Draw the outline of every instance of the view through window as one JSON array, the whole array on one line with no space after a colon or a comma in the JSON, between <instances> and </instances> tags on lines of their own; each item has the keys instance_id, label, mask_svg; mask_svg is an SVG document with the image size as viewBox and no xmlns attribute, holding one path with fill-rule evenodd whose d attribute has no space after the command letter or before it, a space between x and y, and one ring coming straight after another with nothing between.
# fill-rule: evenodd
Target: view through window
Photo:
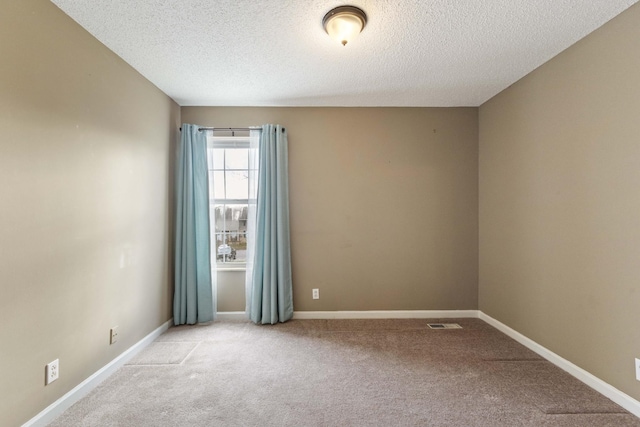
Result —
<instances>
[{"instance_id":1,"label":"view through window","mask_svg":"<svg viewBox=\"0 0 640 427\"><path fill-rule=\"evenodd\" d=\"M212 250L215 254L217 263L237 266L246 264L247 232L248 204L249 191L249 137L209 137L208 156L211 225L215 240L212 239Z\"/></svg>"}]
</instances>

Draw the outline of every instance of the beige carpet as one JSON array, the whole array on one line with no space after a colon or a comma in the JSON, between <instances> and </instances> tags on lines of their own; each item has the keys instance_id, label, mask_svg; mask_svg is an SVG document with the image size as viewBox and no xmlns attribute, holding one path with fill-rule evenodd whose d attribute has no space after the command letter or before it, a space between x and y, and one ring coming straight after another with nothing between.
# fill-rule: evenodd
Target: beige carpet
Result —
<instances>
[{"instance_id":1,"label":"beige carpet","mask_svg":"<svg viewBox=\"0 0 640 427\"><path fill-rule=\"evenodd\" d=\"M479 319L445 320L459 323L463 329L430 330L426 324L438 320L404 319L399 320L299 320L273 326L258 326L244 322L217 322L209 325L173 327L95 390L54 421L51 426L444 426L640 426L639 419Z\"/></svg>"}]
</instances>

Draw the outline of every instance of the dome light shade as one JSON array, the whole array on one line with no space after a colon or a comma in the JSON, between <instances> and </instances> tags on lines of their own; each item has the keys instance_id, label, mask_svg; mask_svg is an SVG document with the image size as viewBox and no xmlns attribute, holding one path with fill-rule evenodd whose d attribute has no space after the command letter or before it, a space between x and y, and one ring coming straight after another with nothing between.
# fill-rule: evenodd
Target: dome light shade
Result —
<instances>
[{"instance_id":1,"label":"dome light shade","mask_svg":"<svg viewBox=\"0 0 640 427\"><path fill-rule=\"evenodd\" d=\"M353 6L340 6L329 11L323 18L323 27L330 37L345 46L357 36L362 30L366 24L367 20L365 12L358 8Z\"/></svg>"}]
</instances>

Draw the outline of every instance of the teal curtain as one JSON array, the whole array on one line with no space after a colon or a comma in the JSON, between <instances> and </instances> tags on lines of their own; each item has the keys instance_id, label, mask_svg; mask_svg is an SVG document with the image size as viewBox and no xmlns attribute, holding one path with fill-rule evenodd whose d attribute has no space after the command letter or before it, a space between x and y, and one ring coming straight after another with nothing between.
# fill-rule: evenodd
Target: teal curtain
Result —
<instances>
[{"instance_id":1,"label":"teal curtain","mask_svg":"<svg viewBox=\"0 0 640 427\"><path fill-rule=\"evenodd\" d=\"M176 214L174 320L174 325L202 323L214 320L215 312L215 295L210 250L209 198L207 156L207 141L205 132L199 130L197 125L183 124L178 156L176 184L176 199L177 207Z\"/></svg>"},{"instance_id":2,"label":"teal curtain","mask_svg":"<svg viewBox=\"0 0 640 427\"><path fill-rule=\"evenodd\" d=\"M253 243L247 252L250 257L247 267L247 312L253 323L272 324L287 321L293 317L291 261L289 219L288 176L288 146L286 129L278 125L263 125L257 150L252 147L252 153L257 153L257 196L254 207L250 205L249 214L255 209L255 217L249 220L248 229L250 234L247 239Z\"/></svg>"}]
</instances>

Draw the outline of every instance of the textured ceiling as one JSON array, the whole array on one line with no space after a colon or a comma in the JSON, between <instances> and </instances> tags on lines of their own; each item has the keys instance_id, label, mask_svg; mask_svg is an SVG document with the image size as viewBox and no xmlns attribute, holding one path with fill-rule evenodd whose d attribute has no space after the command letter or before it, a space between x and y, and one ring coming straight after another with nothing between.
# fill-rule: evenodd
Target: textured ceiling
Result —
<instances>
[{"instance_id":1,"label":"textured ceiling","mask_svg":"<svg viewBox=\"0 0 640 427\"><path fill-rule=\"evenodd\" d=\"M502 90L623 11L638 0L357 0L345 2L330 0L53 0L55 4L173 99L181 105L238 106L478 106ZM361 35L346 47L337 44L324 32L321 21L326 11L343 4L351 4L364 9L370 20Z\"/></svg>"}]
</instances>

